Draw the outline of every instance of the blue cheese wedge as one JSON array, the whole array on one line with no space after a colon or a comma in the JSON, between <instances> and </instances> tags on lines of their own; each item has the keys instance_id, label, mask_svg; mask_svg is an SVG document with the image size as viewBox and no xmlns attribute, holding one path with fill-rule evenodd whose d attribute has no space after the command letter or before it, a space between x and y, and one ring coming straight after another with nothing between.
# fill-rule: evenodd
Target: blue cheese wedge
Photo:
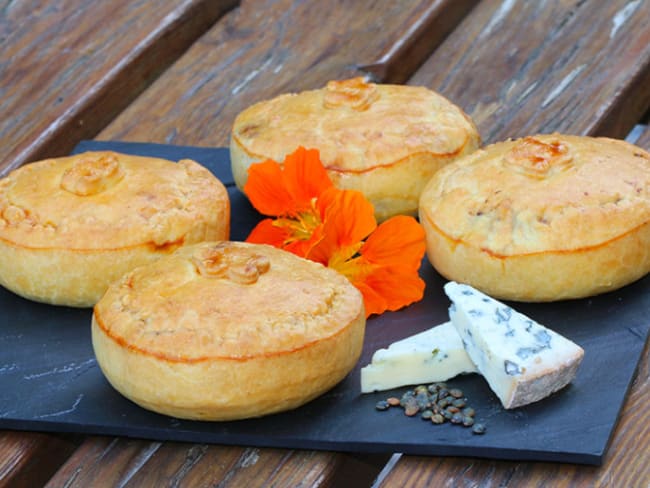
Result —
<instances>
[{"instance_id":1,"label":"blue cheese wedge","mask_svg":"<svg viewBox=\"0 0 650 488\"><path fill-rule=\"evenodd\" d=\"M460 337L450 321L422 332L393 343L386 349L379 349L374 353L370 364L361 369L361 387L362 393L385 390L402 386L442 381L452 378L460 374L476 372L476 367L465 351Z\"/></svg>"},{"instance_id":2,"label":"blue cheese wedge","mask_svg":"<svg viewBox=\"0 0 650 488\"><path fill-rule=\"evenodd\" d=\"M452 302L449 312L451 320L462 340L468 354L506 409L519 407L539 400L564 387L573 380L584 355L583 349L571 341L500 302L467 285L450 282L443 287Z\"/></svg>"}]
</instances>

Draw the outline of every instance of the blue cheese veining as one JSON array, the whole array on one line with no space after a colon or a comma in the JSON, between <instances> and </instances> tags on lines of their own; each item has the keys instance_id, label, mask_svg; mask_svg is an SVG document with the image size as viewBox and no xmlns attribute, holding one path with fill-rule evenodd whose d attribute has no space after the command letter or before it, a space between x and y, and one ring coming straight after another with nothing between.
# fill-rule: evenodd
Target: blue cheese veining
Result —
<instances>
[{"instance_id":1,"label":"blue cheese veining","mask_svg":"<svg viewBox=\"0 0 650 488\"><path fill-rule=\"evenodd\" d=\"M460 336L450 321L422 332L393 343L386 349L379 349L374 353L370 364L361 369L361 387L362 393L384 390L402 386L441 381L445 381L460 374L476 372L476 367L465 351Z\"/></svg>"},{"instance_id":2,"label":"blue cheese veining","mask_svg":"<svg viewBox=\"0 0 650 488\"><path fill-rule=\"evenodd\" d=\"M452 301L449 314L468 354L505 408L514 408L537 401L562 388L572 381L584 354L583 349L571 341L500 302L467 285L450 282L445 285L445 292Z\"/></svg>"}]
</instances>

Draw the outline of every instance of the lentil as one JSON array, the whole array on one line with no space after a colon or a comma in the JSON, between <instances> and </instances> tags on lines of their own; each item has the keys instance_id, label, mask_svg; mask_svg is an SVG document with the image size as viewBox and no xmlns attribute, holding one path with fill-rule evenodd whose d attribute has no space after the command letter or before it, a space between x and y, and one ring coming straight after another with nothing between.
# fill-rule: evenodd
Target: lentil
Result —
<instances>
[{"instance_id":1,"label":"lentil","mask_svg":"<svg viewBox=\"0 0 650 488\"><path fill-rule=\"evenodd\" d=\"M470 407L467 407L463 409L462 412L465 416L474 417L475 415L475 411L474 409Z\"/></svg>"},{"instance_id":2,"label":"lentil","mask_svg":"<svg viewBox=\"0 0 650 488\"><path fill-rule=\"evenodd\" d=\"M464 416L463 419L462 423L465 427L469 427L473 425L474 423L474 418L470 416Z\"/></svg>"},{"instance_id":3,"label":"lentil","mask_svg":"<svg viewBox=\"0 0 650 488\"><path fill-rule=\"evenodd\" d=\"M413 416L417 414L420 410L420 408L416 401L415 397L410 397L406 402L404 406L404 409L405 415L409 416Z\"/></svg>"},{"instance_id":4,"label":"lentil","mask_svg":"<svg viewBox=\"0 0 650 488\"><path fill-rule=\"evenodd\" d=\"M462 424L464 418L462 414L458 413L454 413L450 419L451 423L456 424Z\"/></svg>"},{"instance_id":5,"label":"lentil","mask_svg":"<svg viewBox=\"0 0 650 488\"><path fill-rule=\"evenodd\" d=\"M448 421L452 424L472 427L472 433L479 435L486 432L485 424L475 423L475 410L467 405L467 399L459 388L448 388L445 383L435 383L427 385L420 385L408 390L399 398L393 396L376 403L376 410L383 411L396 406L402 407L406 416L413 417L419 413L422 420L429 420L434 424L442 424Z\"/></svg>"},{"instance_id":6,"label":"lentil","mask_svg":"<svg viewBox=\"0 0 650 488\"><path fill-rule=\"evenodd\" d=\"M486 428L484 424L478 423L476 425L475 423L472 429L473 434L481 435L485 433L486 432Z\"/></svg>"},{"instance_id":7,"label":"lentil","mask_svg":"<svg viewBox=\"0 0 650 488\"><path fill-rule=\"evenodd\" d=\"M395 397L390 397L386 399L386 402L391 406L399 406L400 404L400 399L399 399Z\"/></svg>"},{"instance_id":8,"label":"lentil","mask_svg":"<svg viewBox=\"0 0 650 488\"><path fill-rule=\"evenodd\" d=\"M422 409L426 409L431 407L431 403L429 399L429 397L427 393L419 392L415 398L418 406Z\"/></svg>"},{"instance_id":9,"label":"lentil","mask_svg":"<svg viewBox=\"0 0 650 488\"><path fill-rule=\"evenodd\" d=\"M456 398L452 401L452 405L455 407L462 408L466 406L466 399L464 398Z\"/></svg>"},{"instance_id":10,"label":"lentil","mask_svg":"<svg viewBox=\"0 0 650 488\"><path fill-rule=\"evenodd\" d=\"M376 409L382 411L387 410L390 406L387 401L383 400L379 401L378 401L375 406Z\"/></svg>"},{"instance_id":11,"label":"lentil","mask_svg":"<svg viewBox=\"0 0 650 488\"><path fill-rule=\"evenodd\" d=\"M437 424L441 424L445 422L445 420L443 416L441 414L437 413L433 415L432 415L431 419L432 423Z\"/></svg>"}]
</instances>

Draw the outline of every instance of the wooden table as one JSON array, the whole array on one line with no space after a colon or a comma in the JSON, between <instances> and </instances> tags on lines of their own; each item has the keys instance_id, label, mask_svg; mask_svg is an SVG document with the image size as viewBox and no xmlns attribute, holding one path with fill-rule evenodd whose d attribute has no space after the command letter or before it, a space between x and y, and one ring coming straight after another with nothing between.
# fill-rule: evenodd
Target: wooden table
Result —
<instances>
[{"instance_id":1,"label":"wooden table","mask_svg":"<svg viewBox=\"0 0 650 488\"><path fill-rule=\"evenodd\" d=\"M625 138L631 133L639 146L650 149L650 129L647 125L650 102L650 0L550 0L542 2L482 0L341 0L326 2L319 0L171 0L51 1L0 2L0 175L31 160L65 154L81 139L141 141L206 146L225 146L235 114L252 103L285 92L319 87L333 79L366 74L376 81L424 85L440 92L473 116L486 143L529 134L554 131ZM161 442L105 437L0 431L0 486L349 486L579 486L650 487L650 366L647 345L603 467L454 458L359 454Z\"/></svg>"}]
</instances>

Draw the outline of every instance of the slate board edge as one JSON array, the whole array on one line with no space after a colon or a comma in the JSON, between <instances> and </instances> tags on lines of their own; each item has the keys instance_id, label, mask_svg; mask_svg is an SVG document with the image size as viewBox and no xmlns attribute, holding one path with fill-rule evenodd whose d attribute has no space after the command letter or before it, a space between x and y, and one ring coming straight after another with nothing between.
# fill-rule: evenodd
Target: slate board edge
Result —
<instances>
[{"instance_id":1,"label":"slate board edge","mask_svg":"<svg viewBox=\"0 0 650 488\"><path fill-rule=\"evenodd\" d=\"M124 437L132 439L170 442L203 443L207 444L251 447L314 450L356 453L400 453L405 455L474 458L493 460L535 462L549 462L565 464L579 464L599 466L603 463L604 452L590 454L585 452L565 451L531 450L522 451L512 448L500 448L473 446L469 449L463 446L450 446L443 444L429 444L425 446L418 444L398 443L356 442L320 441L283 438L281 445L274 438L255 435L215 435L211 432L181 431L167 432L160 429L142 427L138 429L128 428L117 428L100 424L90 425L82 425L66 422L62 422L2 419L2 427L10 430L23 431L61 433ZM468 429L467 436L474 435Z\"/></svg>"}]
</instances>

